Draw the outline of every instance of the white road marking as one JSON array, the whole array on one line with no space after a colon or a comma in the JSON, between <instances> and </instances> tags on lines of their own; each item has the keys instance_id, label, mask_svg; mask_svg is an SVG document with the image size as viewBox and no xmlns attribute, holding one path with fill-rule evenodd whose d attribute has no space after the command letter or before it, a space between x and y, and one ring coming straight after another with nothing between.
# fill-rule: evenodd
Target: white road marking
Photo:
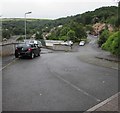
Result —
<instances>
[{"instance_id":1,"label":"white road marking","mask_svg":"<svg viewBox=\"0 0 120 113\"><path fill-rule=\"evenodd\" d=\"M15 59L11 62L6 65L0 69L0 71L1 71L10 65L17 60L17 58Z\"/></svg>"},{"instance_id":2,"label":"white road marking","mask_svg":"<svg viewBox=\"0 0 120 113\"><path fill-rule=\"evenodd\" d=\"M59 76L54 75L56 76L56 77L60 79L74 88L79 91L83 93L83 94L88 96L92 98L98 102L101 101L101 100L95 97L83 90L78 87L70 82Z\"/></svg>"}]
</instances>

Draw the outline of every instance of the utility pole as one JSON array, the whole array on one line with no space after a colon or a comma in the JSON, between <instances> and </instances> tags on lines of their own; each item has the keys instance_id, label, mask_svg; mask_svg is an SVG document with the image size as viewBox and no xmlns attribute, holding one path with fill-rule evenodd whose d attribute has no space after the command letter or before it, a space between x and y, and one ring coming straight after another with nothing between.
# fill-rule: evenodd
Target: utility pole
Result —
<instances>
[{"instance_id":1,"label":"utility pole","mask_svg":"<svg viewBox=\"0 0 120 113\"><path fill-rule=\"evenodd\" d=\"M2 42L2 15L0 15L0 42Z\"/></svg>"},{"instance_id":2,"label":"utility pole","mask_svg":"<svg viewBox=\"0 0 120 113\"><path fill-rule=\"evenodd\" d=\"M24 17L25 19L25 40L26 38L26 15L31 13L33 12L26 12Z\"/></svg>"}]
</instances>

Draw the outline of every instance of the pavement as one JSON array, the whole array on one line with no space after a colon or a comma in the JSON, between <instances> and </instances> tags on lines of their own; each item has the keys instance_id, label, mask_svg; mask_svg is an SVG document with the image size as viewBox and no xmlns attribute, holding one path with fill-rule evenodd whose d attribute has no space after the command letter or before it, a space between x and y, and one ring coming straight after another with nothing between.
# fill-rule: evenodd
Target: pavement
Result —
<instances>
[{"instance_id":1,"label":"pavement","mask_svg":"<svg viewBox=\"0 0 120 113\"><path fill-rule=\"evenodd\" d=\"M86 112L93 113L99 111L105 111L114 112L118 112L119 113L120 111L119 105L120 99L120 92L116 94L107 99L100 103L96 105L89 109L85 112L83 113L88 113Z\"/></svg>"},{"instance_id":2,"label":"pavement","mask_svg":"<svg viewBox=\"0 0 120 113\"><path fill-rule=\"evenodd\" d=\"M86 112L90 113L93 113L99 111L109 111L120 112L119 106L120 98L120 92L116 94L102 102L96 105L89 109L84 113L88 113ZM103 65L105 66L103 67L108 67L110 68L119 70L119 65L120 59L117 57L112 55L108 52L101 52L101 53L96 55L93 57L91 57L90 62L88 59L87 62L98 65L96 61L98 61L100 60L101 62L101 63L99 62L99 66L100 64ZM110 65L111 63L111 67ZM105 63L106 62L108 63Z\"/></svg>"},{"instance_id":3,"label":"pavement","mask_svg":"<svg viewBox=\"0 0 120 113\"><path fill-rule=\"evenodd\" d=\"M120 112L119 106L120 98L120 92L116 94L102 102L87 110L87 112L92 113L96 112L97 111L115 111ZM100 54L95 56L95 58L96 58L109 61L114 62L115 62L119 63L120 61L120 59L117 57L112 55L107 52L106 53L104 52ZM118 68L119 70L119 65Z\"/></svg>"},{"instance_id":4,"label":"pavement","mask_svg":"<svg viewBox=\"0 0 120 113\"><path fill-rule=\"evenodd\" d=\"M102 53L96 56L96 58L103 59L110 61L116 62L120 62L120 60L118 56L115 56L111 54L108 52L106 54L102 54Z\"/></svg>"},{"instance_id":5,"label":"pavement","mask_svg":"<svg viewBox=\"0 0 120 113\"><path fill-rule=\"evenodd\" d=\"M84 113L88 113L86 112L90 113L94 113L99 111L104 112L108 111L109 112L117 112L119 113L120 111L119 105L120 99L120 92L117 93L109 98L98 104L89 109ZM120 70L119 68L120 58L117 56L112 55L110 52L107 52L103 50L100 50L100 48L96 48L97 44L96 46L95 44L91 46L92 48L97 49L98 52L99 50L99 54L96 54L91 57L93 61L93 59L95 60L91 63L96 64L96 61L100 59L102 62L100 63L99 61L99 65L100 64L104 65L104 67L108 67L114 69ZM112 66L109 65L112 64ZM108 63L105 63L106 62Z\"/></svg>"}]
</instances>

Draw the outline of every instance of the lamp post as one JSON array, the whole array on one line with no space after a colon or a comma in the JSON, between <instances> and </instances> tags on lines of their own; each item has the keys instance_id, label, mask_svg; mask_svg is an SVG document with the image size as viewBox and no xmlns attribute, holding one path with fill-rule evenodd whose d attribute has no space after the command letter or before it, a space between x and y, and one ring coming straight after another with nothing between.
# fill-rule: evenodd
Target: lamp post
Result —
<instances>
[{"instance_id":1,"label":"lamp post","mask_svg":"<svg viewBox=\"0 0 120 113\"><path fill-rule=\"evenodd\" d=\"M2 40L2 15L0 15L0 43Z\"/></svg>"},{"instance_id":2,"label":"lamp post","mask_svg":"<svg viewBox=\"0 0 120 113\"><path fill-rule=\"evenodd\" d=\"M26 15L31 13L33 12L26 12L25 15L25 40L26 38Z\"/></svg>"}]
</instances>

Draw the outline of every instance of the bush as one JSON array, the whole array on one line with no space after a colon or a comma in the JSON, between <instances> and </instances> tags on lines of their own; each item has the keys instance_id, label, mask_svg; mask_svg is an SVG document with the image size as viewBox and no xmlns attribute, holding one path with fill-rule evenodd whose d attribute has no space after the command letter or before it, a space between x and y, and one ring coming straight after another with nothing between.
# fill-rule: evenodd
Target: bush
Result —
<instances>
[{"instance_id":1,"label":"bush","mask_svg":"<svg viewBox=\"0 0 120 113\"><path fill-rule=\"evenodd\" d=\"M59 40L67 41L68 37L66 36L63 36L59 37Z\"/></svg>"},{"instance_id":2,"label":"bush","mask_svg":"<svg viewBox=\"0 0 120 113\"><path fill-rule=\"evenodd\" d=\"M119 38L120 34L120 30L119 32L116 32L111 35L106 42L106 44L105 42L102 46L102 49L109 51L113 54L118 55L120 55L120 36Z\"/></svg>"},{"instance_id":3,"label":"bush","mask_svg":"<svg viewBox=\"0 0 120 113\"><path fill-rule=\"evenodd\" d=\"M101 48L102 44L104 44L105 43L109 36L110 35L108 30L104 30L104 32L103 30L98 41L99 48L100 46Z\"/></svg>"}]
</instances>

